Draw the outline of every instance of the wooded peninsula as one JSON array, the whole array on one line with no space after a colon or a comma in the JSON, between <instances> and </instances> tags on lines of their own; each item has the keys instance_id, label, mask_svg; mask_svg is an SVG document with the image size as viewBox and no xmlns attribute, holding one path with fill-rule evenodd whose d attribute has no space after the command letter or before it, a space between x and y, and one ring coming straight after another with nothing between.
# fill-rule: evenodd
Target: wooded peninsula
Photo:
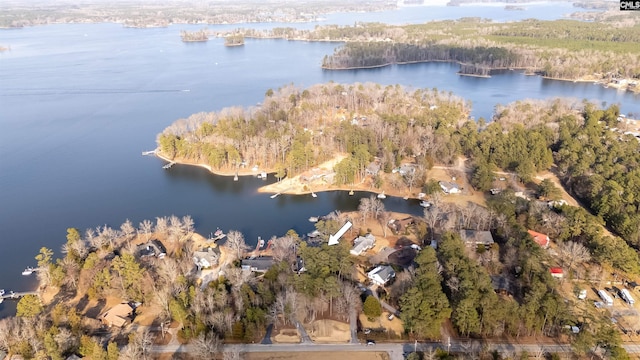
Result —
<instances>
[{"instance_id":1,"label":"wooded peninsula","mask_svg":"<svg viewBox=\"0 0 640 360\"><path fill-rule=\"evenodd\" d=\"M640 41L640 22L637 16L603 22L583 22L572 20L545 21L533 20L505 23L499 23L471 18L454 21L437 21L419 24L397 26L378 23L358 23L353 26L318 26L312 30L303 30L292 28L276 28L267 30L247 29L235 29L234 33L243 33L245 37L264 38L281 38L290 40L346 42L329 55L323 58L322 67L331 70L377 67L396 64L437 61L455 62L460 64L460 74L488 76L495 69L524 69L530 74L536 74L555 79L600 81L607 83L623 79L631 85L625 87L632 91L640 91L640 49L637 45Z\"/></svg>"},{"instance_id":2,"label":"wooded peninsula","mask_svg":"<svg viewBox=\"0 0 640 360\"><path fill-rule=\"evenodd\" d=\"M270 239L267 253L251 251L240 231L228 230L224 245L196 234L192 218L172 216L143 221L137 226L128 221L118 227L103 226L83 232L69 228L61 259L53 259L53 250L43 248L37 256L37 271L45 296L27 295L18 302L18 317L0 320L0 349L29 358L61 359L74 353L95 359L137 359L149 356L169 341L188 347L191 358L208 359L224 353L225 359L238 359L242 354L224 344L259 341L266 335L277 341L301 341L295 330L304 325L317 341L345 342L350 339L348 330L339 337L328 337L357 312L361 339L438 340L445 328L454 339L481 338L489 341L540 336L569 343L577 357L601 352L614 359L628 359L619 331L610 319L612 315L621 321L626 317L594 306L583 298L598 299L588 288L601 288L612 282L632 289L640 278L638 198L640 143L626 128L631 124L615 105L601 110L592 103L561 100L521 101L497 108L493 119L469 120L469 104L454 95L434 89L408 89L396 85L327 83L301 89L291 86L267 91L262 105L248 109L232 108L212 113L201 113L176 122L158 136L159 152L177 161L194 161L219 169L237 169L245 164L275 171L279 179L303 173L338 154L345 156L323 180L351 184L365 182L374 189L388 186L424 192L424 215L413 217L389 212L376 196L362 198L357 212L328 214L317 220L315 233L305 236L292 231ZM456 201L456 192L429 177L463 157L467 162L450 182L468 181L480 196L474 201ZM539 182L536 175L552 170L565 188L587 207L567 205L561 189L547 178ZM328 246L328 239L347 223L354 224L338 245ZM469 350L482 357L529 358L527 353L492 355L481 349ZM441 351L432 355L445 359L469 355ZM384 270L386 278L374 276Z\"/></svg>"}]
</instances>

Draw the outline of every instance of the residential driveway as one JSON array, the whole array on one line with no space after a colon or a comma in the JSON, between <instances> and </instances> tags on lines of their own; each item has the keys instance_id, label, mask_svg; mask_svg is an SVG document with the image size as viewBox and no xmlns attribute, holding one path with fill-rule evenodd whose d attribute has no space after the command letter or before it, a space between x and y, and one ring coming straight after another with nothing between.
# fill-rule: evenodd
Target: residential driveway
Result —
<instances>
[{"instance_id":1,"label":"residential driveway","mask_svg":"<svg viewBox=\"0 0 640 360\"><path fill-rule=\"evenodd\" d=\"M393 248L384 246L377 254L376 254L369 257L369 261L371 264L375 264L386 263L388 262L389 255L397 251Z\"/></svg>"}]
</instances>

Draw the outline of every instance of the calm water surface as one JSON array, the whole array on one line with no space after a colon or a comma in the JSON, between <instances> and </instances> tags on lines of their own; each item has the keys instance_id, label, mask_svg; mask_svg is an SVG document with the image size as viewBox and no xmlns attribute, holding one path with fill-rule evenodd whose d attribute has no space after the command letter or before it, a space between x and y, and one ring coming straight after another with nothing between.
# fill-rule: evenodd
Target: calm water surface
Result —
<instances>
[{"instance_id":1,"label":"calm water surface","mask_svg":"<svg viewBox=\"0 0 640 360\"><path fill-rule=\"evenodd\" d=\"M113 24L93 25L53 25L0 32L0 45L11 45L11 51L0 53L0 288L17 291L33 288L35 279L22 277L19 272L26 266L35 264L34 256L40 247L47 246L57 251L65 241L66 227L85 229L106 224L117 227L128 218L136 224L143 220L172 214L193 216L198 233L207 234L217 228L242 230L249 243L255 243L257 236L283 235L291 227L302 234L313 228L307 217L322 215L336 209L346 211L356 209L361 194L352 197L340 192L319 193L317 199L310 196L281 196L275 199L255 191L264 181L250 177L234 182L229 178L212 175L202 168L176 166L168 171L162 169L163 162L157 158L140 156L140 151L154 149L156 134L175 120L197 112L218 110L227 106L252 105L262 101L266 90L291 83L302 87L321 82L375 82L446 90L471 100L476 117L490 117L495 105L525 98L544 98L564 96L621 104L623 112L640 114L640 100L637 96L589 84L549 81L512 72L486 79L457 76L457 65L437 63L395 66L372 70L323 72L319 67L322 57L333 52L335 44L292 42L277 40L248 40L245 47L225 48L220 39L194 44L181 43L179 30L200 28L180 26L158 29L129 29ZM422 210L416 202L387 198L384 203L388 209L418 214ZM0 303L0 317L13 313L15 302Z\"/></svg>"}]
</instances>

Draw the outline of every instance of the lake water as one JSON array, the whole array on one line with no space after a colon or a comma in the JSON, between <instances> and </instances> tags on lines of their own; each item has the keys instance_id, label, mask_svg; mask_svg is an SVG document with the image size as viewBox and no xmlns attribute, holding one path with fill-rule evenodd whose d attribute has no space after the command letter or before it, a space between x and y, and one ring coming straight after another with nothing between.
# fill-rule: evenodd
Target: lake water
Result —
<instances>
[{"instance_id":1,"label":"lake water","mask_svg":"<svg viewBox=\"0 0 640 360\"><path fill-rule=\"evenodd\" d=\"M356 209L361 194L351 197L342 192L319 193L317 199L310 196L281 196L275 199L255 191L264 181L254 178L242 178L237 183L226 177L214 176L201 168L177 166L168 171L162 169L163 162L157 158L140 156L141 151L154 149L156 134L175 120L197 112L218 110L226 106L251 105L261 102L267 89L293 83L301 87L321 82L374 82L447 90L470 100L476 117L490 117L495 105L520 99L565 96L621 104L623 112L640 114L639 96L589 84L551 81L510 71L488 79L457 76L457 65L440 63L393 66L374 70L324 71L320 68L321 59L332 52L336 44L295 42L279 40L247 40L245 47L225 48L220 38L204 43L185 44L180 41L179 30L199 27L176 26L152 29L128 29L115 24L79 25L56 25L0 31L0 45L9 45L12 50L0 53L0 289L25 290L35 286L35 279L22 277L19 272L26 266L35 264L34 257L42 245L58 250L65 241L66 227L76 227L82 230L106 224L117 227L128 218L136 224L143 220L172 214L193 216L198 233L208 234L217 228L241 230L249 243L294 229L302 234L313 228L307 217L322 215L336 209L346 211ZM384 201L387 209L418 214L422 211L417 202L388 198ZM16 302L6 301L0 305L0 317L13 313Z\"/></svg>"}]
</instances>

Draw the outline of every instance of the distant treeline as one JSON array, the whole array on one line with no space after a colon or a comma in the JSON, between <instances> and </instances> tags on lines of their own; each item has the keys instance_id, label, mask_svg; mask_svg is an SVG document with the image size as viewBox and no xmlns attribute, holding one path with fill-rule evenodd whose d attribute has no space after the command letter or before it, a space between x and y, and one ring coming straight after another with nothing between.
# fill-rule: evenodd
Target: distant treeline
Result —
<instances>
[{"instance_id":1,"label":"distant treeline","mask_svg":"<svg viewBox=\"0 0 640 360\"><path fill-rule=\"evenodd\" d=\"M441 45L420 46L409 44L395 43L374 42L370 43L347 43L331 56L326 56L322 64L324 68L335 69L382 66L395 63L405 63L431 61L445 61L461 63L461 74L489 75L491 69L504 68L527 67L531 65L526 62L525 58L507 49L496 47L476 47L470 48Z\"/></svg>"},{"instance_id":2,"label":"distant treeline","mask_svg":"<svg viewBox=\"0 0 640 360\"><path fill-rule=\"evenodd\" d=\"M275 28L271 30L240 29L235 31L250 37L284 38L294 40L347 42L323 60L323 67L330 69L339 69L382 66L396 63L438 61L460 62L462 74L487 75L492 69L505 68L525 68L530 72L553 78L572 79L588 78L596 80L620 77L640 79L640 26L630 22L594 23L569 20L548 21L528 20L519 22L499 24L476 18L465 18L455 21L441 21L422 24L398 26L378 23L358 23L354 26L319 26L312 30L302 30L290 28Z\"/></svg>"}]
</instances>

